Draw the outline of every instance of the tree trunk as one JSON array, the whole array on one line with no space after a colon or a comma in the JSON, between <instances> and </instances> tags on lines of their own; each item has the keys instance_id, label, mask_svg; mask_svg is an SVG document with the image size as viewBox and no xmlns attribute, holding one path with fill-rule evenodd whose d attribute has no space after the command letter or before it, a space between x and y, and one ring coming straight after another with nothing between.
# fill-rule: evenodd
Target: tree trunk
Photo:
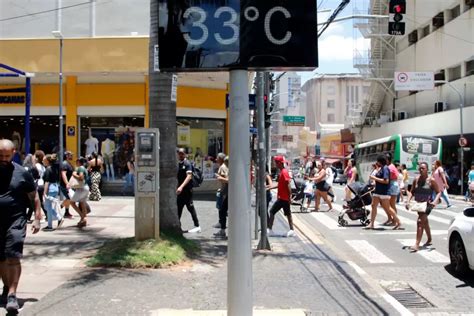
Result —
<instances>
[{"instance_id":1,"label":"tree trunk","mask_svg":"<svg viewBox=\"0 0 474 316\"><path fill-rule=\"evenodd\" d=\"M176 194L177 176L177 165L176 150L177 146L176 107L176 102L171 101L171 94L172 74L168 73L160 73L154 71L154 48L158 43L158 0L150 0L150 29L149 52L149 94L150 122L149 126L153 128L159 128L160 134L160 174L159 178L160 184L159 194L160 204L160 231L169 231L181 233L181 227L177 212Z\"/></svg>"}]
</instances>

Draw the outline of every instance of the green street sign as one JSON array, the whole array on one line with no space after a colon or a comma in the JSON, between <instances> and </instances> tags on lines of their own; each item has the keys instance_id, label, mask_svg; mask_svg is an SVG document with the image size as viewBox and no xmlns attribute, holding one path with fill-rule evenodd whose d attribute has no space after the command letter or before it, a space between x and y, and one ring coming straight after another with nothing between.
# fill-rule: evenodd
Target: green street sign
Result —
<instances>
[{"instance_id":1,"label":"green street sign","mask_svg":"<svg viewBox=\"0 0 474 316\"><path fill-rule=\"evenodd\" d=\"M283 121L284 125L289 126L305 126L305 117L303 116L283 116Z\"/></svg>"}]
</instances>

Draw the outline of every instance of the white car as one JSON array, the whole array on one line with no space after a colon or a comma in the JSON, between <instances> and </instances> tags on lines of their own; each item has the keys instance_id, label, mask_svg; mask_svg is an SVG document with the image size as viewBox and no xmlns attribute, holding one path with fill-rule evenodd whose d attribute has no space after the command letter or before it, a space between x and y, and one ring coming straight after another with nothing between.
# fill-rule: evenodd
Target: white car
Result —
<instances>
[{"instance_id":1,"label":"white car","mask_svg":"<svg viewBox=\"0 0 474 316\"><path fill-rule=\"evenodd\" d=\"M470 207L465 209L462 214L460 214L454 218L448 230L449 251L451 266L455 275L460 276L466 275L469 271L469 269L474 270L474 207Z\"/></svg>"}]
</instances>

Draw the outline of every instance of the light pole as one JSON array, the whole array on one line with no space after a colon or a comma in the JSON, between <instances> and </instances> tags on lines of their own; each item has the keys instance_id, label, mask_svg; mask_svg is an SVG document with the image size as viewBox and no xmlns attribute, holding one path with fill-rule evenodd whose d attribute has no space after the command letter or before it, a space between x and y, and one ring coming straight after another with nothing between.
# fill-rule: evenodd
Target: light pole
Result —
<instances>
[{"instance_id":1,"label":"light pole","mask_svg":"<svg viewBox=\"0 0 474 316\"><path fill-rule=\"evenodd\" d=\"M61 165L63 159L64 153L64 149L63 120L62 106L63 102L63 88L62 90L63 75L62 69L63 63L63 36L60 30L52 31L53 36L57 39L59 39L59 160Z\"/></svg>"}]
</instances>

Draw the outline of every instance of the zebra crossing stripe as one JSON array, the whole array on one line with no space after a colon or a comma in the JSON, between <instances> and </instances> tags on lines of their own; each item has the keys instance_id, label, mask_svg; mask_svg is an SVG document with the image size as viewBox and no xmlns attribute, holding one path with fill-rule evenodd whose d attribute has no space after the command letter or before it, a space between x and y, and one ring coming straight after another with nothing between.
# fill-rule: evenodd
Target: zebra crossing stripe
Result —
<instances>
[{"instance_id":1,"label":"zebra crossing stripe","mask_svg":"<svg viewBox=\"0 0 474 316\"><path fill-rule=\"evenodd\" d=\"M433 216L433 211L429 216L429 220L432 221L438 222L440 223L449 225L450 224L450 220L434 215ZM417 213L415 212L408 211L404 208L397 206L397 210L400 211L402 211L410 213L416 216L417 216ZM449 214L444 214L447 215ZM415 223L416 225L416 220Z\"/></svg>"},{"instance_id":2,"label":"zebra crossing stripe","mask_svg":"<svg viewBox=\"0 0 474 316\"><path fill-rule=\"evenodd\" d=\"M448 263L450 262L449 258L438 251L435 250L430 248L426 248L418 251L417 254L419 254L426 259L434 263ZM404 246L413 246L415 241L414 237L413 239L397 239L397 241L401 243Z\"/></svg>"},{"instance_id":3,"label":"zebra crossing stripe","mask_svg":"<svg viewBox=\"0 0 474 316\"><path fill-rule=\"evenodd\" d=\"M328 215L316 212L315 213L311 213L311 214L315 219L328 228L332 230L339 230L346 229L346 227L342 227L338 225L337 221L336 221L330 217Z\"/></svg>"},{"instance_id":4,"label":"zebra crossing stripe","mask_svg":"<svg viewBox=\"0 0 474 316\"><path fill-rule=\"evenodd\" d=\"M395 263L391 259L386 256L367 241L365 240L346 240L346 243L350 246L359 254L363 257L370 263L374 264L385 263Z\"/></svg>"},{"instance_id":5,"label":"zebra crossing stripe","mask_svg":"<svg viewBox=\"0 0 474 316\"><path fill-rule=\"evenodd\" d=\"M314 231L314 230L310 228L304 223L300 220L298 216L294 216L293 219L294 225L301 231L303 235L306 235L309 240L313 243L319 245L325 244L324 243L317 235ZM299 237L304 241L302 242L307 242L303 236Z\"/></svg>"}]
</instances>

